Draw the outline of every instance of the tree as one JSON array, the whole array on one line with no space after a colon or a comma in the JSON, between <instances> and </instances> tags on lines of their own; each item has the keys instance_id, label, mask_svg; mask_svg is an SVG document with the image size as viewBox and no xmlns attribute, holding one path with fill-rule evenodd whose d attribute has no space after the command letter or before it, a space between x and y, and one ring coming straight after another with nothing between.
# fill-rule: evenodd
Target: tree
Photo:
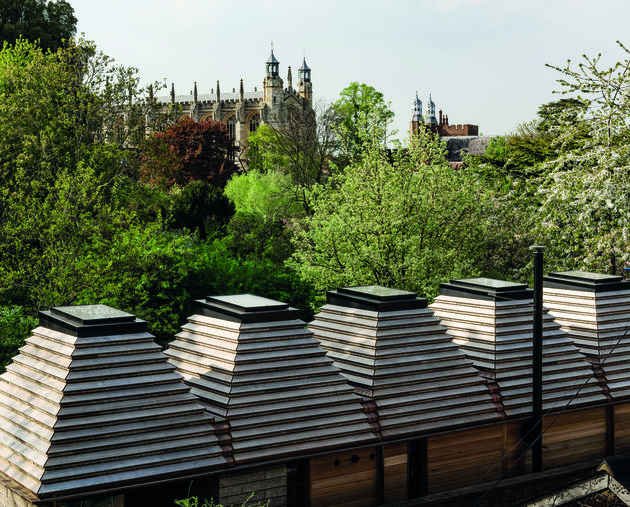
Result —
<instances>
[{"instance_id":1,"label":"tree","mask_svg":"<svg viewBox=\"0 0 630 507\"><path fill-rule=\"evenodd\" d=\"M42 49L55 51L64 45L64 41L69 41L75 36L77 19L74 15L74 10L70 4L64 0L53 1L37 0L3 0L0 4L0 44L6 43L13 44L20 38L33 42L37 42Z\"/></svg>"},{"instance_id":2,"label":"tree","mask_svg":"<svg viewBox=\"0 0 630 507\"><path fill-rule=\"evenodd\" d=\"M301 206L304 214L311 213L306 195L314 186L322 184L333 171L332 162L338 147L338 136L336 132L338 117L333 107L320 110L307 109L302 110L291 106L288 111L287 120L281 127L263 125L254 133L249 136L248 166L250 171L261 173L277 172L286 175L288 184L284 191L285 196L284 201L291 200Z\"/></svg>"},{"instance_id":3,"label":"tree","mask_svg":"<svg viewBox=\"0 0 630 507\"><path fill-rule=\"evenodd\" d=\"M381 142L386 145L388 132L387 127L394 115L390 108L389 103L385 102L383 95L373 87L363 83L352 82L349 86L342 90L339 99L331 105L337 116L337 130L339 134L342 153L338 163L342 167L358 159L363 143L361 136L361 132L367 129L373 129L382 137Z\"/></svg>"},{"instance_id":4,"label":"tree","mask_svg":"<svg viewBox=\"0 0 630 507\"><path fill-rule=\"evenodd\" d=\"M479 250L484 234L483 220L485 206L479 186L467 171L453 171L446 161L444 144L423 130L412 140L408 149L397 149L391 156L382 144L382 117L377 114L368 130L360 132L362 157L333 178L329 185L315 189L312 195L313 215L295 236L296 251L289 264L321 291L344 285L377 284L416 291L431 298L437 294L439 283L453 277L470 276L475 273L475 264L482 254Z\"/></svg>"},{"instance_id":5,"label":"tree","mask_svg":"<svg viewBox=\"0 0 630 507\"><path fill-rule=\"evenodd\" d=\"M144 136L145 117L153 107L150 89L140 87L136 69L116 66L111 59L96 50L95 46L88 41L80 40L53 54L45 52L33 44L21 41L0 51L0 192L8 193L19 189L44 196L61 172L76 169L81 162L88 163L97 173L112 178L125 175L134 177L137 172L136 154L128 148L136 144L139 135Z\"/></svg>"},{"instance_id":6,"label":"tree","mask_svg":"<svg viewBox=\"0 0 630 507\"><path fill-rule=\"evenodd\" d=\"M225 124L211 120L197 122L188 118L168 127L162 132L157 132L148 139L142 160L142 173L144 180L152 184L169 188L175 185L184 186L191 181L202 180L222 188L237 170L237 166L233 161L235 147Z\"/></svg>"},{"instance_id":7,"label":"tree","mask_svg":"<svg viewBox=\"0 0 630 507\"><path fill-rule=\"evenodd\" d=\"M205 181L197 180L191 182L182 189L177 189L172 195L172 226L180 229L184 228L197 232L203 240L209 235L223 231L234 213L234 207L229 200L219 188Z\"/></svg>"},{"instance_id":8,"label":"tree","mask_svg":"<svg viewBox=\"0 0 630 507\"><path fill-rule=\"evenodd\" d=\"M557 134L558 155L541 164L541 176L531 183L536 187L539 203L534 224L539 240L548 246L548 256L558 268L585 269L619 274L623 263L630 261L630 51L619 43L625 58L609 68L600 69L598 56L593 58L585 56L576 69L569 63L564 67L552 67L563 75L558 81L562 87L562 93L573 95L579 106L571 110L573 120L563 123Z\"/></svg>"}]
</instances>

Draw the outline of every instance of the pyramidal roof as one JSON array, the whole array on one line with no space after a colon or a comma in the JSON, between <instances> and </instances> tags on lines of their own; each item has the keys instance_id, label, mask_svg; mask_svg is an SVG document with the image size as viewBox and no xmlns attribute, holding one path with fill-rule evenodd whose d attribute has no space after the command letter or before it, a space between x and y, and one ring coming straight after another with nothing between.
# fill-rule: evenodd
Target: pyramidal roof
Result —
<instances>
[{"instance_id":1,"label":"pyramidal roof","mask_svg":"<svg viewBox=\"0 0 630 507\"><path fill-rule=\"evenodd\" d=\"M146 329L146 323L127 313L102 305L57 307L40 314L40 323L0 379L0 471L8 482L19 484L34 500L42 500L119 487L179 476L225 464L211 424L211 418L188 389Z\"/></svg>"},{"instance_id":2,"label":"pyramidal roof","mask_svg":"<svg viewBox=\"0 0 630 507\"><path fill-rule=\"evenodd\" d=\"M474 363L475 367L487 378L496 382L498 395L508 416L530 413L531 409L533 334L533 292L523 284L483 278L456 280L440 285L440 294L431 306L456 343ZM606 400L588 363L567 334L544 308L543 313L543 406L545 410L560 409L574 397L571 406Z\"/></svg>"},{"instance_id":3,"label":"pyramidal roof","mask_svg":"<svg viewBox=\"0 0 630 507\"><path fill-rule=\"evenodd\" d=\"M427 300L417 298L417 294L378 286L340 288L327 294L327 303L309 326L335 363L358 392L374 400L382 434L388 438L473 422L486 422L499 419L499 414L486 387L472 364L458 348L427 306Z\"/></svg>"},{"instance_id":4,"label":"pyramidal roof","mask_svg":"<svg viewBox=\"0 0 630 507\"><path fill-rule=\"evenodd\" d=\"M630 282L623 280L621 276L614 276L588 272L571 271L549 273L544 279L543 295L544 303L556 320L569 335L584 354L602 370L610 396L614 399L630 395L630 384L627 379L630 375L630 325L628 319L630 312Z\"/></svg>"},{"instance_id":5,"label":"pyramidal roof","mask_svg":"<svg viewBox=\"0 0 630 507\"><path fill-rule=\"evenodd\" d=\"M166 353L193 391L217 417L223 417L229 432L223 445L236 462L277 457L315 449L373 442L375 437L357 397L302 321L298 319L298 311L283 303L251 295L209 297L198 302L198 311L182 329Z\"/></svg>"}]
</instances>

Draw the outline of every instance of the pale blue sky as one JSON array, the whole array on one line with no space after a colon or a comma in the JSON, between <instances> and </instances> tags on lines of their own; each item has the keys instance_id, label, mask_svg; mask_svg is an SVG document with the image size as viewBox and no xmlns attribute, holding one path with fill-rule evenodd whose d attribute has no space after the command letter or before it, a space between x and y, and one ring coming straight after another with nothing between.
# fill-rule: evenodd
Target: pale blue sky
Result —
<instances>
[{"instance_id":1,"label":"pale blue sky","mask_svg":"<svg viewBox=\"0 0 630 507\"><path fill-rule=\"evenodd\" d=\"M302 0L137 0L97 2L90 0L70 0L78 19L78 30L121 64L138 67L143 80L174 82L177 94L189 92L197 80L199 93L207 93L220 81L222 91L232 91L243 77L246 91L261 86L272 39L286 87L287 66L292 65L294 82L304 54L311 69L316 101L332 102L351 81L366 82L382 92L396 114L394 126L401 138L407 135L411 104L417 90L425 105L429 94L452 123L477 123L484 134L501 134L513 130L519 123L533 119L540 104L553 100L557 73L545 67L545 62L561 66L570 58L577 63L582 54L603 53L607 61L615 61L623 55L615 43L617 39L630 46L630 0Z\"/></svg>"}]
</instances>

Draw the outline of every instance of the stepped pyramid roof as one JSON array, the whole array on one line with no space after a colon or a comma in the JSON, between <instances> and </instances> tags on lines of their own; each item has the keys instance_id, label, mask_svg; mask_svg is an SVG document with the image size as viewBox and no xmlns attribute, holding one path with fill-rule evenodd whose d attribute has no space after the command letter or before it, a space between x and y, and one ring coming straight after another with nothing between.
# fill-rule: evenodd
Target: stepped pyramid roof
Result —
<instances>
[{"instance_id":1,"label":"stepped pyramid roof","mask_svg":"<svg viewBox=\"0 0 630 507\"><path fill-rule=\"evenodd\" d=\"M545 305L556 320L569 335L582 352L602 370L610 396L614 399L630 395L630 324L628 318L630 314L630 282L623 280L621 276L614 276L588 272L570 271L550 273L544 278L543 296Z\"/></svg>"},{"instance_id":2,"label":"stepped pyramid roof","mask_svg":"<svg viewBox=\"0 0 630 507\"><path fill-rule=\"evenodd\" d=\"M427 307L427 299L418 299L416 293L374 286L340 288L327 294L327 303L309 326L335 363L358 392L374 401L382 434L386 438L479 422L498 420L499 414L486 387L472 364L451 340L445 329Z\"/></svg>"},{"instance_id":3,"label":"stepped pyramid roof","mask_svg":"<svg viewBox=\"0 0 630 507\"><path fill-rule=\"evenodd\" d=\"M225 464L211 424L211 418L190 391L146 329L146 323L132 315L103 305L57 307L40 314L40 323L0 379L0 472L9 484L16 484L32 500L58 499L68 495L83 494L191 474Z\"/></svg>"},{"instance_id":4,"label":"stepped pyramid roof","mask_svg":"<svg viewBox=\"0 0 630 507\"><path fill-rule=\"evenodd\" d=\"M375 441L375 437L357 397L302 321L298 317L298 311L283 303L252 295L212 296L198 302L197 313L192 316L166 352L193 392L218 419L222 417L226 428L223 438L224 449L237 463L257 459L271 458L348 445L358 445Z\"/></svg>"},{"instance_id":5,"label":"stepped pyramid roof","mask_svg":"<svg viewBox=\"0 0 630 507\"><path fill-rule=\"evenodd\" d=\"M498 385L501 401L508 416L531 413L533 333L533 292L523 284L483 278L451 280L452 282L440 285L440 294L431 306L456 343L474 363L477 369ZM586 403L605 402L605 397L592 373L589 364L547 309L543 309L543 408L547 410L556 408L560 409L575 395L571 405L575 406Z\"/></svg>"}]
</instances>

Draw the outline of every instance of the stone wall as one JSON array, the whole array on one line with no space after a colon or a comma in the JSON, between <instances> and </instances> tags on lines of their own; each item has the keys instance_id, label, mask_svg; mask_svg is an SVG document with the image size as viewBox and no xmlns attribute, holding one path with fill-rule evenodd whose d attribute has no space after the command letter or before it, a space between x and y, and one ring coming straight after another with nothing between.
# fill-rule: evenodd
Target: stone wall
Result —
<instances>
[{"instance_id":1,"label":"stone wall","mask_svg":"<svg viewBox=\"0 0 630 507\"><path fill-rule=\"evenodd\" d=\"M219 497L219 502L226 507L234 506L239 507L254 492L254 496L248 504L257 501L263 502L270 499L270 507L285 507L287 496L287 472L286 467L279 467L231 476L221 477L219 481L220 492Z\"/></svg>"}]
</instances>

